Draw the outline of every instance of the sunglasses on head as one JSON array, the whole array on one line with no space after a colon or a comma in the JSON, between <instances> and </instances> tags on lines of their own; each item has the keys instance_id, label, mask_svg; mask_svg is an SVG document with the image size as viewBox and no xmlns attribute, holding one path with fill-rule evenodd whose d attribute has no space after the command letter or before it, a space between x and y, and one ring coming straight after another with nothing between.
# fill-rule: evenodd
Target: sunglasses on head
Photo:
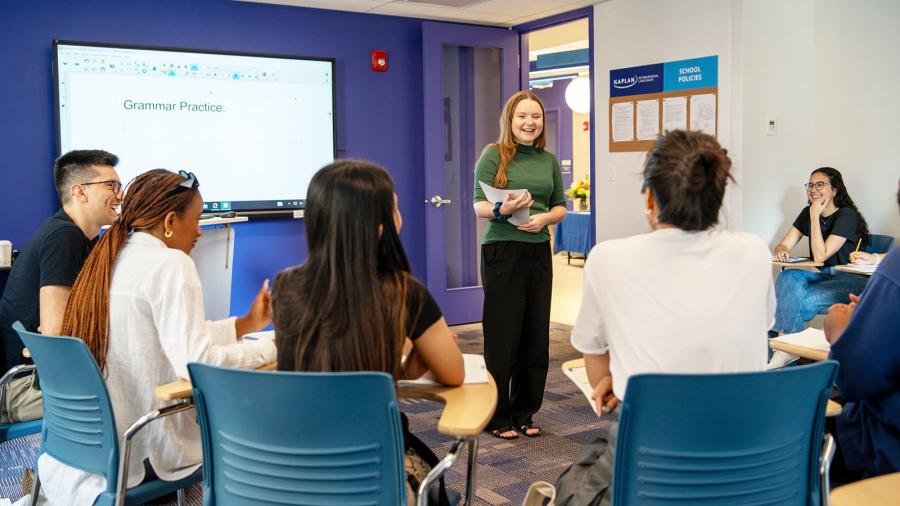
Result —
<instances>
[{"instance_id":1,"label":"sunglasses on head","mask_svg":"<svg viewBox=\"0 0 900 506\"><path fill-rule=\"evenodd\" d=\"M178 174L185 179L178 185L179 188L194 189L199 188L199 181L194 173L183 170L179 170Z\"/></svg>"}]
</instances>

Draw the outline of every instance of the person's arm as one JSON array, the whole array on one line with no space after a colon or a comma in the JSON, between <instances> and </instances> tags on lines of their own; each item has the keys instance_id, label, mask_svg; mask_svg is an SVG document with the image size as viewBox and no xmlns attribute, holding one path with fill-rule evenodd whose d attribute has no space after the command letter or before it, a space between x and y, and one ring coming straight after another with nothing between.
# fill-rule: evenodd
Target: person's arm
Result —
<instances>
[{"instance_id":1,"label":"person's arm","mask_svg":"<svg viewBox=\"0 0 900 506\"><path fill-rule=\"evenodd\" d=\"M802 232L795 227L793 225L775 248L772 257L775 261L787 262L790 258L790 251L800 240L803 236Z\"/></svg>"},{"instance_id":2,"label":"person's arm","mask_svg":"<svg viewBox=\"0 0 900 506\"><path fill-rule=\"evenodd\" d=\"M463 357L444 318L442 317L424 331L413 343L413 347L406 358L406 367L404 372L416 369L416 362L421 361L427 369L431 371L439 382L445 385L454 386L461 385L465 379L465 369ZM406 377L416 376L411 374Z\"/></svg>"},{"instance_id":3,"label":"person's arm","mask_svg":"<svg viewBox=\"0 0 900 506\"><path fill-rule=\"evenodd\" d=\"M272 298L269 289L269 280L266 279L257 295L252 303L250 308L245 316L236 318L235 323L236 335L238 339L249 333L259 331L268 325L272 320Z\"/></svg>"},{"instance_id":4,"label":"person's arm","mask_svg":"<svg viewBox=\"0 0 900 506\"><path fill-rule=\"evenodd\" d=\"M613 382L610 370L609 363L610 356L608 352L601 355L584 354L585 365L589 381L591 385L594 389L592 397L596 404L598 413L602 415L609 413L616 409L619 401L613 393Z\"/></svg>"},{"instance_id":5,"label":"person's arm","mask_svg":"<svg viewBox=\"0 0 900 506\"><path fill-rule=\"evenodd\" d=\"M531 215L529 223L516 227L520 230L527 232L536 233L540 232L546 227L558 223L564 219L567 213L566 207L561 206L555 206L548 211L550 212Z\"/></svg>"},{"instance_id":6,"label":"person's arm","mask_svg":"<svg viewBox=\"0 0 900 506\"><path fill-rule=\"evenodd\" d=\"M62 329L62 325L66 307L72 287L59 285L50 285L41 287L39 293L39 315L40 321L39 332L45 335L58 336Z\"/></svg>"}]
</instances>

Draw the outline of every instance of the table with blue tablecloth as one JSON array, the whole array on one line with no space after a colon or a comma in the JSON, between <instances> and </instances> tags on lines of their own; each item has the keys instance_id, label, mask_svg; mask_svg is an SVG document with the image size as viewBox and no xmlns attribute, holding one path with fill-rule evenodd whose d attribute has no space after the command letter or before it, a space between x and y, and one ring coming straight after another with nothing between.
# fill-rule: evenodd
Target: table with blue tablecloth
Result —
<instances>
[{"instance_id":1,"label":"table with blue tablecloth","mask_svg":"<svg viewBox=\"0 0 900 506\"><path fill-rule=\"evenodd\" d=\"M554 254L564 251L570 253L581 253L586 257L589 252L591 247L590 230L590 212L574 212L570 211L562 222L556 225L554 241Z\"/></svg>"}]
</instances>

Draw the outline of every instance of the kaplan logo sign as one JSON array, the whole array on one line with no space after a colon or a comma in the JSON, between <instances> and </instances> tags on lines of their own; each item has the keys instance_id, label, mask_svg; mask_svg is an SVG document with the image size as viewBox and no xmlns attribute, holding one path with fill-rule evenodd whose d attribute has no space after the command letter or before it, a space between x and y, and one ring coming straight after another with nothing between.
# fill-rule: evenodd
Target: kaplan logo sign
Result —
<instances>
[{"instance_id":1,"label":"kaplan logo sign","mask_svg":"<svg viewBox=\"0 0 900 506\"><path fill-rule=\"evenodd\" d=\"M618 89L625 89L629 88L633 86L637 83L637 76L632 76L630 77L626 77L615 79L613 82L613 86Z\"/></svg>"}]
</instances>

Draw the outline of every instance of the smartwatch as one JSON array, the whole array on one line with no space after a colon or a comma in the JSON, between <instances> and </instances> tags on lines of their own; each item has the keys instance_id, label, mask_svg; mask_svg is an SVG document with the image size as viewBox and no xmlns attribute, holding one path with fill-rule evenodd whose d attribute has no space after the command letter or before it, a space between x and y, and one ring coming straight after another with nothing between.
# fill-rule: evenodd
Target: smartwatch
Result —
<instances>
[{"instance_id":1,"label":"smartwatch","mask_svg":"<svg viewBox=\"0 0 900 506\"><path fill-rule=\"evenodd\" d=\"M494 220L501 222L507 222L512 215L505 215L501 214L500 209L502 205L502 202L496 202L493 208Z\"/></svg>"}]
</instances>

